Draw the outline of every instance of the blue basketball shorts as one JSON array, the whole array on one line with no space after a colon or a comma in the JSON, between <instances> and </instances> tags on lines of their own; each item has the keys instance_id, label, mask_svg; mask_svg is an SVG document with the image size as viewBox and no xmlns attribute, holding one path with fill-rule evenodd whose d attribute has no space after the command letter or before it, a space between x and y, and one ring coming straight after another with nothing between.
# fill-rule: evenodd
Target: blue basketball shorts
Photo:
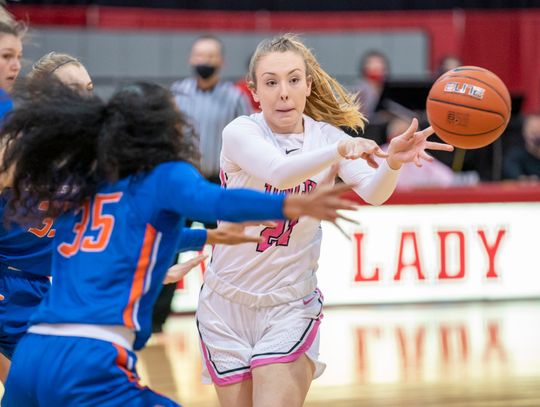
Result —
<instances>
[{"instance_id":1,"label":"blue basketball shorts","mask_svg":"<svg viewBox=\"0 0 540 407\"><path fill-rule=\"evenodd\" d=\"M82 407L86 406L115 407L179 407L177 403L141 385L135 367L137 359L133 352L113 343L95 339L66 336L43 335L29 333L22 338L14 354L10 371L5 388L5 393L2 403L2 407L34 407L43 406Z\"/></svg>"},{"instance_id":2,"label":"blue basketball shorts","mask_svg":"<svg viewBox=\"0 0 540 407\"><path fill-rule=\"evenodd\" d=\"M2 264L0 267L0 294L5 297L0 303L0 353L11 359L16 345L28 329L28 323L30 318L37 308L48 291L50 286L50 279L46 277L9 269Z\"/></svg>"}]
</instances>

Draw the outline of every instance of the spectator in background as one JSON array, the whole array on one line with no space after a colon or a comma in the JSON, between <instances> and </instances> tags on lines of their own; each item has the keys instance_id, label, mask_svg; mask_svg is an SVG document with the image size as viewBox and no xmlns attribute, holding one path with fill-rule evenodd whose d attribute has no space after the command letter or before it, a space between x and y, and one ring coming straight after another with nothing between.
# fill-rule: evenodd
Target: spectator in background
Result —
<instances>
[{"instance_id":1,"label":"spectator in background","mask_svg":"<svg viewBox=\"0 0 540 407\"><path fill-rule=\"evenodd\" d=\"M384 54L375 50L371 50L364 54L361 59L360 66L360 79L353 91L359 93L360 109L370 122L375 121L375 114L378 109L379 102L384 88L385 82L389 73L389 65L388 60Z\"/></svg>"},{"instance_id":2,"label":"spectator in background","mask_svg":"<svg viewBox=\"0 0 540 407\"><path fill-rule=\"evenodd\" d=\"M536 179L540 179L540 112L526 116L523 126L523 133L524 145L513 147L504 158L503 167L503 179L513 179L517 180Z\"/></svg>"},{"instance_id":3,"label":"spectator in background","mask_svg":"<svg viewBox=\"0 0 540 407\"><path fill-rule=\"evenodd\" d=\"M401 190L417 188L438 187L446 187L452 185L455 179L453 171L440 161L433 159L433 161L422 161L422 167L418 167L413 163L407 163L402 165L400 176L398 179L396 189ZM389 144L394 137L398 136L406 131L411 123L401 118L393 118L388 124L386 133L387 135L387 143L380 147L386 152Z\"/></svg>"},{"instance_id":4,"label":"spectator in background","mask_svg":"<svg viewBox=\"0 0 540 407\"><path fill-rule=\"evenodd\" d=\"M199 137L199 147L201 155L201 172L212 182L219 183L219 158L221 147L221 136L223 128L230 122L238 116L251 114L251 109L244 95L233 83L222 81L220 76L223 65L223 44L219 38L209 35L205 35L196 39L192 45L189 64L193 70L194 76L173 83L171 89L178 107L189 119Z\"/></svg>"},{"instance_id":5,"label":"spectator in background","mask_svg":"<svg viewBox=\"0 0 540 407\"><path fill-rule=\"evenodd\" d=\"M217 37L210 35L205 35L198 38L193 42L189 59L189 64L193 71L193 76L173 83L171 89L178 107L187 117L199 138L199 148L201 155L200 169L204 176L212 182L220 184L219 172L220 168L219 162L222 140L222 130L230 122L238 116L251 114L251 110L248 100L240 90L231 82L222 81L221 72L224 62L224 49L222 41ZM153 315L153 332L160 332L171 310L171 304L177 284L166 284L163 288L156 302ZM216 224L211 222L204 225L209 228L215 228Z\"/></svg>"},{"instance_id":6,"label":"spectator in background","mask_svg":"<svg viewBox=\"0 0 540 407\"><path fill-rule=\"evenodd\" d=\"M463 65L462 61L458 56L449 54L443 57L441 60L435 73L436 74L435 78L437 78L448 71Z\"/></svg>"}]
</instances>

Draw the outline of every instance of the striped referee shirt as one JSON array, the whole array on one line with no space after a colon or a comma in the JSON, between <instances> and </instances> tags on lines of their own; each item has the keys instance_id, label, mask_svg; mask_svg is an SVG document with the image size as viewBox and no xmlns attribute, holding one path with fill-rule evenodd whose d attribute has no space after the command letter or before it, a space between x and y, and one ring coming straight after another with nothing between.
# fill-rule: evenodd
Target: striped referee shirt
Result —
<instances>
[{"instance_id":1,"label":"striped referee shirt","mask_svg":"<svg viewBox=\"0 0 540 407\"><path fill-rule=\"evenodd\" d=\"M230 82L219 82L214 88L204 91L199 89L195 78L188 78L172 83L171 89L178 107L187 117L199 136L199 147L201 154L201 171L207 177L217 178L219 174L219 161L222 142L222 131L227 124L239 116L252 114L252 112L246 97Z\"/></svg>"}]
</instances>

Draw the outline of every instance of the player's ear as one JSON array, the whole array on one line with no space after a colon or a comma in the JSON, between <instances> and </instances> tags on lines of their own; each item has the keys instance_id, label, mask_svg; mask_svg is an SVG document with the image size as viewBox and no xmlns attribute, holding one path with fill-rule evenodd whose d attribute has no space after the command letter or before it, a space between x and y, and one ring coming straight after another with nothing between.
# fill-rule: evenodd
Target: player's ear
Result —
<instances>
[{"instance_id":1,"label":"player's ear","mask_svg":"<svg viewBox=\"0 0 540 407\"><path fill-rule=\"evenodd\" d=\"M257 94L256 86L254 82L253 81L249 81L251 82L248 82L248 86L250 90L254 100L257 102L260 102L260 100Z\"/></svg>"},{"instance_id":2,"label":"player's ear","mask_svg":"<svg viewBox=\"0 0 540 407\"><path fill-rule=\"evenodd\" d=\"M311 92L311 88L313 81L311 74L306 76L307 89L306 93L306 97L310 96Z\"/></svg>"}]
</instances>

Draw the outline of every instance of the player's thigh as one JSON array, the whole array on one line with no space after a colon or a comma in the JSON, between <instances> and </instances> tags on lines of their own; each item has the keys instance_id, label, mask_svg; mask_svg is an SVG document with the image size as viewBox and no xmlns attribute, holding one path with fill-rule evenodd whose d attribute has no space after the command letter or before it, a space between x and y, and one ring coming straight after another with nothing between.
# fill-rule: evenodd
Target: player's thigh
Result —
<instances>
[{"instance_id":1,"label":"player's thigh","mask_svg":"<svg viewBox=\"0 0 540 407\"><path fill-rule=\"evenodd\" d=\"M253 407L253 389L252 380L250 379L236 383L222 386L214 385L218 398L221 407Z\"/></svg>"},{"instance_id":2,"label":"player's thigh","mask_svg":"<svg viewBox=\"0 0 540 407\"><path fill-rule=\"evenodd\" d=\"M253 401L255 406L260 407L301 407L303 404L313 379L315 368L314 364L305 354L292 362L286 363L277 363L260 366L252 370L253 384Z\"/></svg>"}]
</instances>

